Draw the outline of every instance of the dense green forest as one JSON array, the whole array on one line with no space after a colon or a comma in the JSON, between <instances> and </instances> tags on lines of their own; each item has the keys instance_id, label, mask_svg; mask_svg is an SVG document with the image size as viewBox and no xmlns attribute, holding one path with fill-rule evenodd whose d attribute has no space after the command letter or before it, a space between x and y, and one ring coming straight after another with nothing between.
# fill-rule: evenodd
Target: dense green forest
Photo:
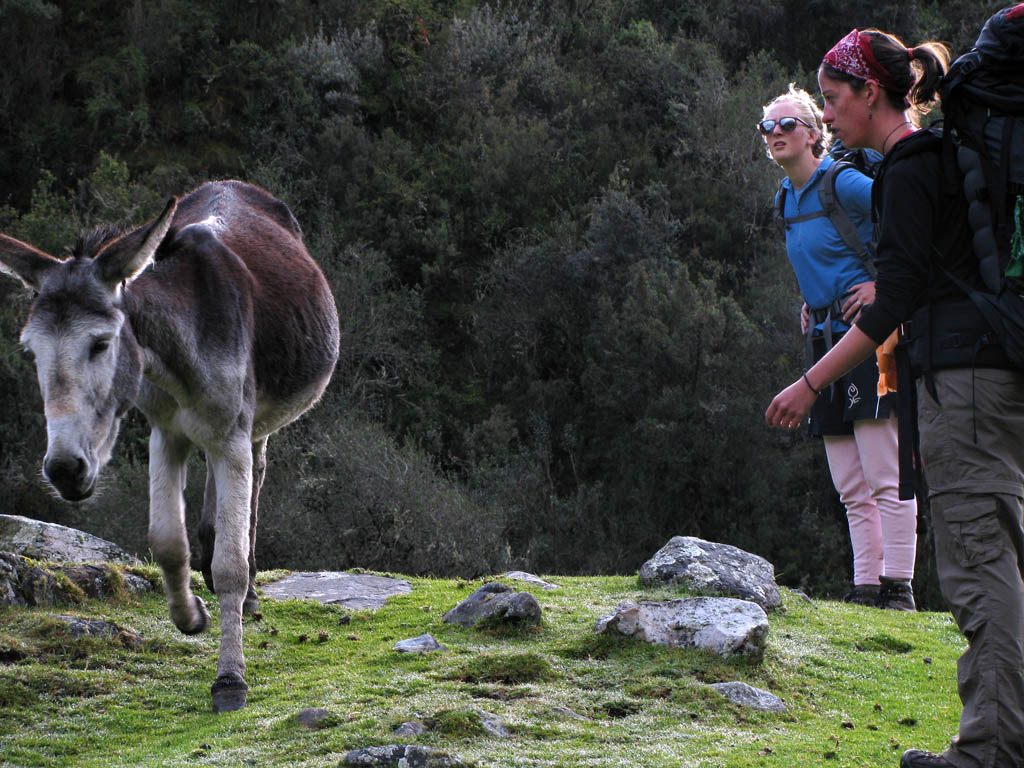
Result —
<instances>
[{"instance_id":1,"label":"dense green forest","mask_svg":"<svg viewBox=\"0 0 1024 768\"><path fill-rule=\"evenodd\" d=\"M830 595L842 590L851 566L845 516L830 482L820 442L767 429L762 415L773 393L801 370L800 301L770 204L779 175L754 128L762 104L793 81L816 92L814 73L824 51L852 27L879 26L914 42L939 38L962 52L998 4L909 0L558 0L507 2L399 0L0 0L0 229L57 255L100 222L140 223L159 212L162 202L210 178L237 177L264 186L294 209L310 249L331 280L342 319L342 357L331 388L317 409L270 440L270 467L260 510L260 567L369 569L470 576L512 567L547 573L630 573L672 535L694 535L751 549L772 560L783 583ZM100 497L74 508L55 499L38 474L46 431L32 365L16 342L29 300L13 280L0 284L0 481L7 511L81 527L145 553L147 426L137 413L128 420ZM201 495L202 457L194 459L190 502ZM919 585L929 579L926 545L919 556Z\"/></svg>"}]
</instances>

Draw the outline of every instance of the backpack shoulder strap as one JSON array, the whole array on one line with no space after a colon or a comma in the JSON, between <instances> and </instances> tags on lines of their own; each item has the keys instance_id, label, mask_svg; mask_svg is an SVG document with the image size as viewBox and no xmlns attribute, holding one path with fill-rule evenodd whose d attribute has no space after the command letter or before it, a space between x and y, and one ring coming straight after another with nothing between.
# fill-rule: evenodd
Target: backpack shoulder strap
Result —
<instances>
[{"instance_id":1,"label":"backpack shoulder strap","mask_svg":"<svg viewBox=\"0 0 1024 768\"><path fill-rule=\"evenodd\" d=\"M848 168L856 170L854 165L843 160L832 164L825 172L819 184L818 192L822 210L829 218L846 245L861 260L872 279L876 277L873 255L870 250L864 244L857 228L847 213L839 203L836 194L836 178L841 171Z\"/></svg>"},{"instance_id":2,"label":"backpack shoulder strap","mask_svg":"<svg viewBox=\"0 0 1024 768\"><path fill-rule=\"evenodd\" d=\"M775 200L775 215L777 220L782 224L785 229L789 229L792 224L799 223L813 219L823 217L827 215L823 210L801 215L788 217L784 215L787 192L786 187L780 184L780 188L777 192Z\"/></svg>"}]
</instances>

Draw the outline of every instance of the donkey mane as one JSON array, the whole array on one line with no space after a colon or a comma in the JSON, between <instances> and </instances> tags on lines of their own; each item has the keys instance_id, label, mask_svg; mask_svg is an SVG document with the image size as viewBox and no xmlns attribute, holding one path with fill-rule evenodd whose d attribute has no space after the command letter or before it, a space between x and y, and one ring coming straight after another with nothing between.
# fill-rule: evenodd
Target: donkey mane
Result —
<instances>
[{"instance_id":1,"label":"donkey mane","mask_svg":"<svg viewBox=\"0 0 1024 768\"><path fill-rule=\"evenodd\" d=\"M73 258L79 258L92 259L107 245L120 237L133 228L126 224L102 224L90 230L85 230L80 233L73 247L67 249L68 255Z\"/></svg>"}]
</instances>

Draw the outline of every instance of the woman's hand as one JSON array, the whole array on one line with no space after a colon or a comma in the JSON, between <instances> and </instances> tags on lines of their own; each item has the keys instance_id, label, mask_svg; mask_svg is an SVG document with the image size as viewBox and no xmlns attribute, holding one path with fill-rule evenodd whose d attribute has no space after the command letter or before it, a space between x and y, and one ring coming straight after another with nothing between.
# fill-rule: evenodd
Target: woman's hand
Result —
<instances>
[{"instance_id":1,"label":"woman's hand","mask_svg":"<svg viewBox=\"0 0 1024 768\"><path fill-rule=\"evenodd\" d=\"M817 394L812 390L810 385L802 377L775 396L765 415L766 421L769 426L778 427L785 429L794 430L800 427L817 398Z\"/></svg>"},{"instance_id":2,"label":"woman's hand","mask_svg":"<svg viewBox=\"0 0 1024 768\"><path fill-rule=\"evenodd\" d=\"M863 307L873 303L875 296L875 285L873 281L869 281L852 286L843 299L842 308L844 322L851 325L856 321Z\"/></svg>"},{"instance_id":3,"label":"woman's hand","mask_svg":"<svg viewBox=\"0 0 1024 768\"><path fill-rule=\"evenodd\" d=\"M801 309L801 314L800 318L802 335L806 336L808 329L810 317L808 304L804 302Z\"/></svg>"}]
</instances>

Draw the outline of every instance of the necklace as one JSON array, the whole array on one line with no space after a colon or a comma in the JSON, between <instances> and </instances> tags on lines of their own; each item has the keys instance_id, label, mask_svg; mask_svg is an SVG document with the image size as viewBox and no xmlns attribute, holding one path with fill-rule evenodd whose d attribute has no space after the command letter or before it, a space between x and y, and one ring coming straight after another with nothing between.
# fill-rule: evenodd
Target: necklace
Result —
<instances>
[{"instance_id":1,"label":"necklace","mask_svg":"<svg viewBox=\"0 0 1024 768\"><path fill-rule=\"evenodd\" d=\"M892 136L895 133L902 127L911 124L905 120L900 124L895 127L887 136L883 141L882 146L882 155L886 154L886 145L888 141Z\"/></svg>"}]
</instances>

